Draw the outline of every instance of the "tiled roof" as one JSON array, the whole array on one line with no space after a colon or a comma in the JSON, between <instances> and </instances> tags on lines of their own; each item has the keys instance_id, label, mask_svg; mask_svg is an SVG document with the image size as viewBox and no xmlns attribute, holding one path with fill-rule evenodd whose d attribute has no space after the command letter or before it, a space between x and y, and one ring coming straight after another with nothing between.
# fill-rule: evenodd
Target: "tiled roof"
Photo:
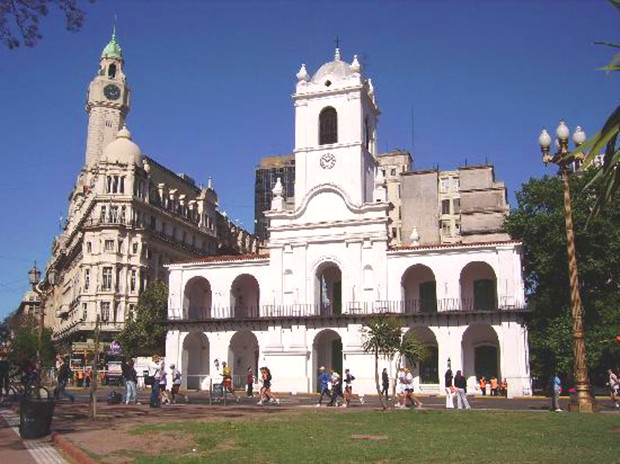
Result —
<instances>
[{"instance_id":1,"label":"tiled roof","mask_svg":"<svg viewBox=\"0 0 620 464\"><path fill-rule=\"evenodd\" d=\"M387 251L401 251L420 250L433 249L456 248L470 248L487 246L494 245L515 244L519 244L522 242L519 240L507 240L503 241L476 242L468 243L442 244L428 244L415 246L411 245L407 245L397 246L392 247Z\"/></svg>"}]
</instances>

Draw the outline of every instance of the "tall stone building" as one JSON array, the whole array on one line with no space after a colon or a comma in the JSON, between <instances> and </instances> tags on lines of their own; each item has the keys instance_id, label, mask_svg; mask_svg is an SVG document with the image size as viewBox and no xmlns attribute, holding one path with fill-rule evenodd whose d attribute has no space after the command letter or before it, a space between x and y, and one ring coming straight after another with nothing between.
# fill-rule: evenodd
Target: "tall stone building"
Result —
<instances>
[{"instance_id":1,"label":"tall stone building","mask_svg":"<svg viewBox=\"0 0 620 464\"><path fill-rule=\"evenodd\" d=\"M61 233L54 240L47 269L54 269L57 277L50 295L45 301L46 325L54 330L54 339L59 342L79 341L91 337L99 315L103 340L112 338L132 315L142 290L155 279L167 280L167 272L163 266L173 261L223 254L240 254L257 251L258 243L254 237L231 222L218 208L218 198L210 180L205 187L198 186L189 176L175 173L145 154L133 140L125 121L130 108L131 91L127 82L121 48L114 33L101 55L97 74L90 84L86 106L88 117L85 162L70 196L68 216Z\"/></svg>"},{"instance_id":2,"label":"tall stone building","mask_svg":"<svg viewBox=\"0 0 620 464\"><path fill-rule=\"evenodd\" d=\"M254 232L257 237L262 240L267 240L269 236L268 229L268 221L263 212L270 210L273 197L272 189L279 177L284 189L283 196L289 208L294 205L295 171L295 157L292 153L287 155L271 156L262 158L255 170L255 228Z\"/></svg>"},{"instance_id":3,"label":"tall stone building","mask_svg":"<svg viewBox=\"0 0 620 464\"><path fill-rule=\"evenodd\" d=\"M402 243L436 244L465 243L509 240L508 236L504 229L504 219L509 210L506 198L506 189L504 183L495 180L493 165L463 167L453 171L440 171L436 170L416 171L403 174L401 181L402 203Z\"/></svg>"},{"instance_id":4,"label":"tall stone building","mask_svg":"<svg viewBox=\"0 0 620 464\"><path fill-rule=\"evenodd\" d=\"M390 220L389 227L390 246L398 245L402 240L402 202L401 183L402 175L410 171L412 163L412 158L409 152L398 150L382 154L377 157L378 169L381 175L386 181L387 197L391 207L389 213Z\"/></svg>"}]
</instances>

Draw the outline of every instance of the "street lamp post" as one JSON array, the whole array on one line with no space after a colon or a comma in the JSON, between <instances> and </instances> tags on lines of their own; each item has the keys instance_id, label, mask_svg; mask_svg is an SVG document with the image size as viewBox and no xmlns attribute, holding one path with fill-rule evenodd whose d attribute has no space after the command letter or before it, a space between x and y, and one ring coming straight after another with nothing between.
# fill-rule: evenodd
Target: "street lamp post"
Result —
<instances>
[{"instance_id":1,"label":"street lamp post","mask_svg":"<svg viewBox=\"0 0 620 464\"><path fill-rule=\"evenodd\" d=\"M38 335L37 358L39 370L41 366L41 350L42 336L44 328L45 306L46 300L52 290L52 287L55 283L55 272L52 268L47 272L42 282L41 279L41 271L37 268L35 260L33 267L28 272L29 282L33 290L39 297L39 326ZM45 287L47 283L48 288Z\"/></svg>"},{"instance_id":2,"label":"street lamp post","mask_svg":"<svg viewBox=\"0 0 620 464\"><path fill-rule=\"evenodd\" d=\"M572 321L575 389L577 394L572 397L568 410L579 412L594 412L595 408L594 401L590 394L587 370L585 339L582 317L582 305L579 291L578 272L574 239L572 211L569 182L569 171L571 163L578 162L583 158L583 154L579 153L572 157L568 148L568 143L570 132L564 121L561 120L556 130L556 151L554 155L550 155L551 137L544 127L539 137L539 140L544 164L551 162L559 166L562 179L568 262L570 288ZM585 142L586 134L578 125L573 135L573 142L577 148Z\"/></svg>"}]
</instances>

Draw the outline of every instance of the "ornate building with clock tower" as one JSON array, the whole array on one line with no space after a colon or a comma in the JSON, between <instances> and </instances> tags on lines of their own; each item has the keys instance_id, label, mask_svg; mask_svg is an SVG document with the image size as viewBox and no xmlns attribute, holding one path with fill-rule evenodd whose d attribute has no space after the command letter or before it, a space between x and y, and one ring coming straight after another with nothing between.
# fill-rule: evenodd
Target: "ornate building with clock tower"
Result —
<instances>
[{"instance_id":1,"label":"ornate building with clock tower","mask_svg":"<svg viewBox=\"0 0 620 464\"><path fill-rule=\"evenodd\" d=\"M86 145L86 167L92 167L100 160L104 147L114 140L118 132L125 124L125 120L130 108L130 91L123 68L124 62L121 46L118 42L114 31L110 40L103 50L99 62L99 69L95 78L90 83L87 97L86 110L89 118L88 123L88 131Z\"/></svg>"}]
</instances>

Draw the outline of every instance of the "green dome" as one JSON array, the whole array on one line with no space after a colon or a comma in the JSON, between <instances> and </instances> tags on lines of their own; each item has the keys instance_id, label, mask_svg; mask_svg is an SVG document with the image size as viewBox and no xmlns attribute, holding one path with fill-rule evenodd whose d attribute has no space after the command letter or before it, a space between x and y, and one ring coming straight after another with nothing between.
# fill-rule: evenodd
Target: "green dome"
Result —
<instances>
[{"instance_id":1,"label":"green dome","mask_svg":"<svg viewBox=\"0 0 620 464\"><path fill-rule=\"evenodd\" d=\"M110 57L122 59L122 51L121 47L116 38L115 32L113 33L111 39L104 49L103 49L101 57Z\"/></svg>"}]
</instances>

